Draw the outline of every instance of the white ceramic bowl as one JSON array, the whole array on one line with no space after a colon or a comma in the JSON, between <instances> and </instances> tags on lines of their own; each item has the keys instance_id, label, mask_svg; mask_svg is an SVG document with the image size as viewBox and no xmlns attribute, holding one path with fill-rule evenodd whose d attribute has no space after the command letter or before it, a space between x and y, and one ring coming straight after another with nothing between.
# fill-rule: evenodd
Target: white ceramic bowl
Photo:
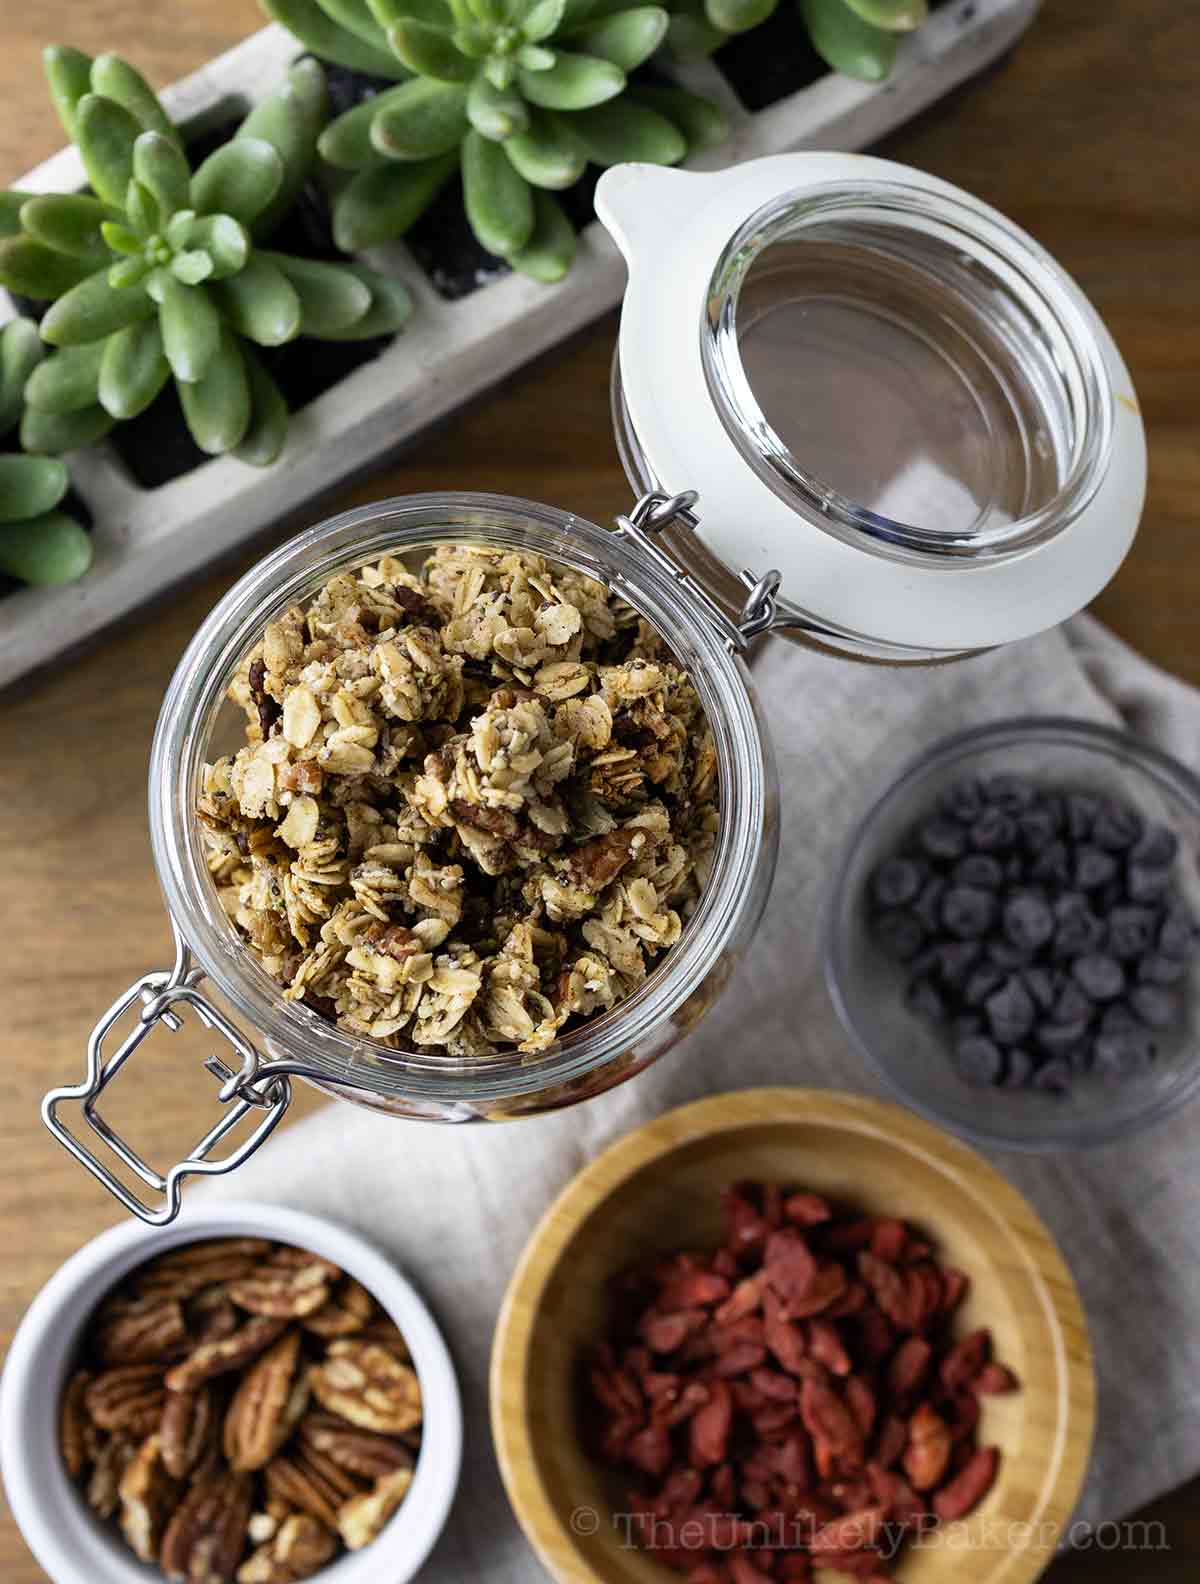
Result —
<instances>
[{"instance_id":1,"label":"white ceramic bowl","mask_svg":"<svg viewBox=\"0 0 1200 1584\"><path fill-rule=\"evenodd\" d=\"M54 1584L147 1584L163 1575L137 1561L114 1532L95 1518L66 1474L58 1449L58 1400L84 1324L97 1304L130 1270L174 1246L206 1238L233 1235L270 1237L331 1259L369 1290L404 1333L423 1392L425 1419L413 1483L401 1507L376 1540L357 1553L347 1554L316 1576L321 1584L405 1584L422 1565L445 1523L457 1485L462 1453L462 1414L457 1381L447 1347L427 1307L405 1277L374 1247L338 1224L304 1212L264 1204L233 1202L187 1211L166 1230L133 1222L118 1226L89 1243L63 1265L32 1302L15 1336L0 1387L0 1467L13 1515L35 1557Z\"/></svg>"}]
</instances>

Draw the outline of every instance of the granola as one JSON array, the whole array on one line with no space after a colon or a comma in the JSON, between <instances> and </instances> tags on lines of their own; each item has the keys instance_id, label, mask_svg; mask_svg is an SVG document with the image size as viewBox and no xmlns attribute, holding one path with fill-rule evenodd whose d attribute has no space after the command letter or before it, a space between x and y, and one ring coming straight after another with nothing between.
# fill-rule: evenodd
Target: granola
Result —
<instances>
[{"instance_id":1,"label":"granola","mask_svg":"<svg viewBox=\"0 0 1200 1584\"><path fill-rule=\"evenodd\" d=\"M304 1003L348 1032L398 1048L434 1048L455 1056L538 1051L636 990L660 955L676 943L708 877L719 820L715 743L690 679L648 624L600 582L534 555L453 544L435 551L416 575L396 556L333 577L309 605L286 610L248 655L229 693L246 714L245 746L205 767L199 807L210 869L227 913L287 999Z\"/></svg>"}]
</instances>

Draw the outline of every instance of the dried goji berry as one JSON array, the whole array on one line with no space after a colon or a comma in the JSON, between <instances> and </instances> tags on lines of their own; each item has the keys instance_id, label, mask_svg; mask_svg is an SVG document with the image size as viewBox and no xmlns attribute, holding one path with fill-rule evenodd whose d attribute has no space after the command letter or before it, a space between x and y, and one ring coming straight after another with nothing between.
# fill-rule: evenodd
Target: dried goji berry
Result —
<instances>
[{"instance_id":1,"label":"dried goji berry","mask_svg":"<svg viewBox=\"0 0 1200 1584\"><path fill-rule=\"evenodd\" d=\"M766 1282L766 1271L760 1271L739 1282L730 1295L715 1311L715 1318L721 1325L756 1312L761 1305Z\"/></svg>"},{"instance_id":2,"label":"dried goji berry","mask_svg":"<svg viewBox=\"0 0 1200 1584\"><path fill-rule=\"evenodd\" d=\"M813 1381L805 1381L802 1386L800 1400L802 1418L818 1452L818 1469L821 1461L820 1454L822 1446L835 1459L843 1459L861 1463L863 1450L863 1434L850 1410L832 1388Z\"/></svg>"},{"instance_id":3,"label":"dried goji berry","mask_svg":"<svg viewBox=\"0 0 1200 1584\"><path fill-rule=\"evenodd\" d=\"M951 1393L968 1384L979 1372L989 1357L991 1343L990 1332L985 1329L979 1329L964 1337L952 1347L942 1360L939 1370L939 1377L943 1386Z\"/></svg>"},{"instance_id":4,"label":"dried goji berry","mask_svg":"<svg viewBox=\"0 0 1200 1584\"><path fill-rule=\"evenodd\" d=\"M908 1229L903 1221L889 1217L881 1217L876 1219L871 1235L870 1244L871 1251L878 1257L890 1263L899 1263L903 1256L908 1239Z\"/></svg>"},{"instance_id":5,"label":"dried goji berry","mask_svg":"<svg viewBox=\"0 0 1200 1584\"><path fill-rule=\"evenodd\" d=\"M797 1387L794 1379L779 1371L766 1367L754 1370L750 1377L751 1383L763 1397L778 1401L794 1402L797 1397Z\"/></svg>"},{"instance_id":6,"label":"dried goji berry","mask_svg":"<svg viewBox=\"0 0 1200 1584\"><path fill-rule=\"evenodd\" d=\"M806 1297L787 1300L787 1314L794 1319L803 1319L832 1310L847 1294L849 1286L845 1272L839 1264L832 1260L823 1260L818 1263L816 1274Z\"/></svg>"},{"instance_id":7,"label":"dried goji berry","mask_svg":"<svg viewBox=\"0 0 1200 1584\"><path fill-rule=\"evenodd\" d=\"M858 1270L874 1296L877 1305L892 1324L901 1329L910 1329L910 1303L901 1272L868 1250L863 1250L856 1255Z\"/></svg>"},{"instance_id":8,"label":"dried goji berry","mask_svg":"<svg viewBox=\"0 0 1200 1584\"><path fill-rule=\"evenodd\" d=\"M991 1488L996 1476L999 1460L998 1450L994 1447L978 1449L952 1481L936 1493L933 1499L934 1512L941 1521L953 1521L961 1518L974 1509Z\"/></svg>"},{"instance_id":9,"label":"dried goji berry","mask_svg":"<svg viewBox=\"0 0 1200 1584\"><path fill-rule=\"evenodd\" d=\"M722 1190L721 1203L726 1225L726 1242L731 1251L739 1256L762 1247L771 1229L758 1207L747 1195L744 1184L736 1184Z\"/></svg>"},{"instance_id":10,"label":"dried goji berry","mask_svg":"<svg viewBox=\"0 0 1200 1584\"><path fill-rule=\"evenodd\" d=\"M812 1538L809 1549L814 1556L852 1553L868 1549L878 1541L884 1529L885 1515L881 1507L873 1506L848 1513L821 1528Z\"/></svg>"},{"instance_id":11,"label":"dried goji berry","mask_svg":"<svg viewBox=\"0 0 1200 1584\"><path fill-rule=\"evenodd\" d=\"M942 1292L941 1308L943 1313L950 1313L961 1303L969 1287L969 1278L960 1270L946 1266L940 1273Z\"/></svg>"},{"instance_id":12,"label":"dried goji berry","mask_svg":"<svg viewBox=\"0 0 1200 1584\"><path fill-rule=\"evenodd\" d=\"M903 1458L903 1467L912 1486L919 1491L933 1489L943 1478L949 1460L952 1442L949 1428L945 1421L929 1403L923 1402L917 1408L909 1422L909 1439Z\"/></svg>"},{"instance_id":13,"label":"dried goji berry","mask_svg":"<svg viewBox=\"0 0 1200 1584\"><path fill-rule=\"evenodd\" d=\"M725 1461L732 1422L733 1404L729 1388L725 1381L715 1380L710 1384L710 1400L691 1419L689 1425L689 1445L690 1459L694 1467L700 1468L718 1465Z\"/></svg>"},{"instance_id":14,"label":"dried goji berry","mask_svg":"<svg viewBox=\"0 0 1200 1584\"><path fill-rule=\"evenodd\" d=\"M688 1310L721 1302L730 1294L730 1284L724 1277L705 1270L675 1272L662 1286L658 1300L659 1307L666 1312Z\"/></svg>"},{"instance_id":15,"label":"dried goji berry","mask_svg":"<svg viewBox=\"0 0 1200 1584\"><path fill-rule=\"evenodd\" d=\"M639 1333L652 1352L663 1354L674 1352L690 1336L708 1324L708 1317L701 1309L666 1314L650 1310L643 1318L639 1327Z\"/></svg>"},{"instance_id":16,"label":"dried goji berry","mask_svg":"<svg viewBox=\"0 0 1200 1584\"><path fill-rule=\"evenodd\" d=\"M764 1303L764 1332L766 1344L784 1369L798 1374L806 1353L806 1337L800 1327L787 1318L783 1304L773 1291L767 1290Z\"/></svg>"},{"instance_id":17,"label":"dried goji berry","mask_svg":"<svg viewBox=\"0 0 1200 1584\"><path fill-rule=\"evenodd\" d=\"M867 1358L873 1361L879 1360L891 1352L896 1340L895 1330L880 1310L872 1305L864 1310L856 1318L862 1349Z\"/></svg>"},{"instance_id":18,"label":"dried goji berry","mask_svg":"<svg viewBox=\"0 0 1200 1584\"><path fill-rule=\"evenodd\" d=\"M844 1389L847 1405L864 1439L869 1437L874 1427L877 1411L876 1394L866 1380L857 1375L851 1375L845 1380Z\"/></svg>"},{"instance_id":19,"label":"dried goji berry","mask_svg":"<svg viewBox=\"0 0 1200 1584\"><path fill-rule=\"evenodd\" d=\"M786 1219L799 1226L813 1226L830 1221L832 1214L832 1210L827 1200L817 1194L805 1192L798 1192L787 1196L784 1202L784 1212Z\"/></svg>"},{"instance_id":20,"label":"dried goji berry","mask_svg":"<svg viewBox=\"0 0 1200 1584\"><path fill-rule=\"evenodd\" d=\"M846 1376L853 1366L834 1324L827 1320L816 1318L807 1322L808 1354L819 1362L823 1364L835 1375Z\"/></svg>"},{"instance_id":21,"label":"dried goji berry","mask_svg":"<svg viewBox=\"0 0 1200 1584\"><path fill-rule=\"evenodd\" d=\"M817 1273L817 1263L802 1235L794 1226L772 1232L767 1241L764 1256L764 1267L769 1285L791 1309L794 1305L803 1303L813 1286Z\"/></svg>"},{"instance_id":22,"label":"dried goji berry","mask_svg":"<svg viewBox=\"0 0 1200 1584\"><path fill-rule=\"evenodd\" d=\"M665 1424L653 1421L630 1437L624 1451L625 1458L636 1467L651 1475L661 1476L670 1464L672 1453L669 1431Z\"/></svg>"},{"instance_id":23,"label":"dried goji berry","mask_svg":"<svg viewBox=\"0 0 1200 1584\"><path fill-rule=\"evenodd\" d=\"M894 1398L904 1401L925 1382L932 1356L932 1346L923 1338L914 1336L903 1340L887 1366L887 1385L889 1394Z\"/></svg>"},{"instance_id":24,"label":"dried goji berry","mask_svg":"<svg viewBox=\"0 0 1200 1584\"><path fill-rule=\"evenodd\" d=\"M969 1384L972 1391L978 1394L989 1395L1007 1394L1017 1389L1019 1382L1013 1371L1001 1363L992 1361L985 1364Z\"/></svg>"},{"instance_id":25,"label":"dried goji berry","mask_svg":"<svg viewBox=\"0 0 1200 1584\"><path fill-rule=\"evenodd\" d=\"M890 1415L882 1422L876 1442L875 1458L882 1467L889 1468L900 1459L908 1442L908 1428L905 1422L896 1415Z\"/></svg>"},{"instance_id":26,"label":"dried goji berry","mask_svg":"<svg viewBox=\"0 0 1200 1584\"><path fill-rule=\"evenodd\" d=\"M753 1370L763 1363L768 1353L764 1346L754 1343L738 1343L720 1353L712 1367L719 1377L730 1377L745 1374Z\"/></svg>"}]
</instances>

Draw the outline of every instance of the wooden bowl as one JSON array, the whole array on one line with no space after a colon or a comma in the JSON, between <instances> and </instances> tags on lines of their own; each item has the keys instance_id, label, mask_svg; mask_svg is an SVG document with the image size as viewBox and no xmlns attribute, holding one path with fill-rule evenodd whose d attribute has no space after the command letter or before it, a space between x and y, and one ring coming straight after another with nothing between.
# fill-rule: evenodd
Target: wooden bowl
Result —
<instances>
[{"instance_id":1,"label":"wooden bowl","mask_svg":"<svg viewBox=\"0 0 1200 1584\"><path fill-rule=\"evenodd\" d=\"M957 1321L963 1331L987 1324L994 1334L997 1356L1018 1371L1020 1392L984 1401L979 1438L1003 1449L999 1477L981 1507L938 1544L934 1536L904 1552L896 1574L903 1584L932 1584L969 1577L972 1584L1027 1584L1048 1565L1072 1512L1086 1470L1094 1422L1094 1376L1085 1320L1073 1280L1049 1233L1027 1201L972 1149L895 1105L830 1091L778 1088L722 1095L669 1112L610 1147L572 1181L544 1216L521 1257L504 1300L493 1348L490 1389L492 1428L503 1479L518 1520L542 1563L560 1584L665 1584L676 1575L633 1546L614 1514L626 1510L627 1478L593 1463L581 1444L578 1416L578 1360L606 1327L608 1278L641 1258L678 1249L714 1247L721 1241L719 1188L738 1179L770 1180L811 1189L864 1211L897 1214L926 1228L946 1263L965 1269L973 1284Z\"/></svg>"}]
</instances>

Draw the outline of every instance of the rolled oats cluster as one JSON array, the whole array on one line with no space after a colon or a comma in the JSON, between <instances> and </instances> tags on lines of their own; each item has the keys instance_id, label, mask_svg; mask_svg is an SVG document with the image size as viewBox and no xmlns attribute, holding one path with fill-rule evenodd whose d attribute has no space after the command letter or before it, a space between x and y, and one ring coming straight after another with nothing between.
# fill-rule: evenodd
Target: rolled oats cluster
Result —
<instances>
[{"instance_id":1,"label":"rolled oats cluster","mask_svg":"<svg viewBox=\"0 0 1200 1584\"><path fill-rule=\"evenodd\" d=\"M459 1056L541 1050L582 1020L619 1002L642 982L656 957L676 942L708 876L718 821L716 748L693 686L651 627L601 583L537 556L455 545L436 550L416 576L396 557L333 577L306 609L292 608L267 628L230 690L246 716L246 746L206 767L199 813L221 902L286 998L303 1002L347 1031L403 1049L428 1048Z\"/></svg>"}]
</instances>

